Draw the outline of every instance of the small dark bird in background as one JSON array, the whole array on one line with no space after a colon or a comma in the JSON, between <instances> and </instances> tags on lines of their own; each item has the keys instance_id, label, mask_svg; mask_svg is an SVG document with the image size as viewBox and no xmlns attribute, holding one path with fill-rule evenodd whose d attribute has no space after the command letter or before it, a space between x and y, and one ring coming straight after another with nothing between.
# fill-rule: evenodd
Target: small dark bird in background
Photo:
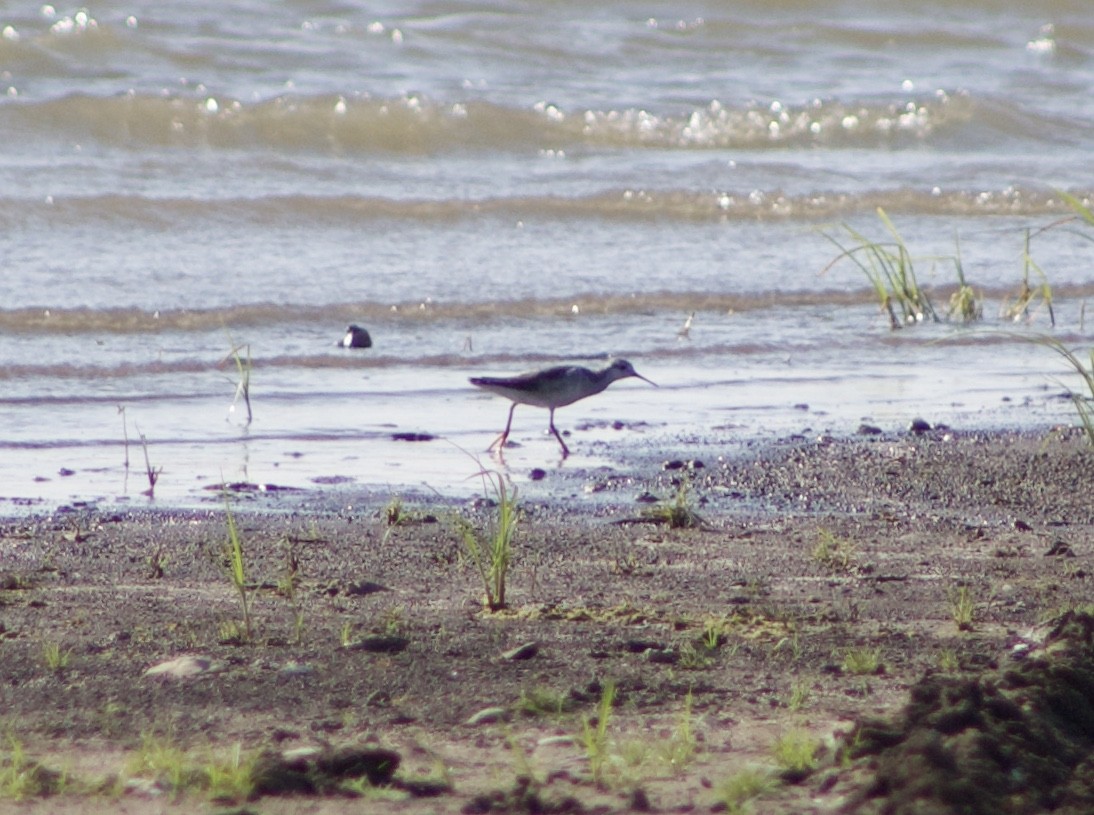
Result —
<instances>
[{"instance_id":1,"label":"small dark bird in background","mask_svg":"<svg viewBox=\"0 0 1094 815\"><path fill-rule=\"evenodd\" d=\"M335 345L340 347L349 348L368 348L372 346L372 341L368 331L354 324L348 326L345 336Z\"/></svg>"}]
</instances>

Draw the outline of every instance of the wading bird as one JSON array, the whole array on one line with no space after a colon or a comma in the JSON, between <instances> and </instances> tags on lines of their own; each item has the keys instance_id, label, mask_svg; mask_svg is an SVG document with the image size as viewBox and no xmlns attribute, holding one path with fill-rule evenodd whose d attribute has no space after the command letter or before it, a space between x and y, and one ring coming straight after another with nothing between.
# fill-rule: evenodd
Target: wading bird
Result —
<instances>
[{"instance_id":1,"label":"wading bird","mask_svg":"<svg viewBox=\"0 0 1094 815\"><path fill-rule=\"evenodd\" d=\"M488 449L502 449L508 437L515 408L519 403L549 409L549 428L561 445L564 458L569 455L569 450L555 426L553 419L555 409L601 392L618 379L636 377L656 387L654 383L636 372L630 362L619 358L603 370L595 371L577 366L560 366L512 377L475 377L468 380L474 385L510 399L512 403L505 429Z\"/></svg>"}]
</instances>

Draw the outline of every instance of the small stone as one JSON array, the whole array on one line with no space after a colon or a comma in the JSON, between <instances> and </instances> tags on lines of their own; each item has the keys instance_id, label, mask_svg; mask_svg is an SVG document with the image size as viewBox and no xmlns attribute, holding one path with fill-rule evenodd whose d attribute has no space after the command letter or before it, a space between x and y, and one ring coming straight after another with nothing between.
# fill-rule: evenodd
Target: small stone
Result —
<instances>
[{"instance_id":1,"label":"small stone","mask_svg":"<svg viewBox=\"0 0 1094 815\"><path fill-rule=\"evenodd\" d=\"M405 650L409 643L408 638L392 635L371 635L346 645L346 649L364 651L371 653L396 653Z\"/></svg>"},{"instance_id":2,"label":"small stone","mask_svg":"<svg viewBox=\"0 0 1094 815\"><path fill-rule=\"evenodd\" d=\"M877 426L861 423L856 431L858 435L881 435L884 431Z\"/></svg>"},{"instance_id":3,"label":"small stone","mask_svg":"<svg viewBox=\"0 0 1094 815\"><path fill-rule=\"evenodd\" d=\"M648 662L656 664L675 664L678 660L678 656L672 648L660 649L651 648L645 652L645 656Z\"/></svg>"},{"instance_id":4,"label":"small stone","mask_svg":"<svg viewBox=\"0 0 1094 815\"><path fill-rule=\"evenodd\" d=\"M648 812L652 811L652 807L648 795L642 787L635 787L630 794L628 803L630 811L639 812Z\"/></svg>"},{"instance_id":5,"label":"small stone","mask_svg":"<svg viewBox=\"0 0 1094 815\"><path fill-rule=\"evenodd\" d=\"M499 707L488 707L477 712L467 719L466 724L472 726L495 723L501 721L505 721L508 717L508 712L505 708Z\"/></svg>"},{"instance_id":6,"label":"small stone","mask_svg":"<svg viewBox=\"0 0 1094 815\"><path fill-rule=\"evenodd\" d=\"M389 783L401 762L401 756L395 751L383 748L373 747L357 748L353 746L322 752L316 762L317 770L333 779L356 778L366 777L373 786Z\"/></svg>"},{"instance_id":7,"label":"small stone","mask_svg":"<svg viewBox=\"0 0 1094 815\"><path fill-rule=\"evenodd\" d=\"M436 797L452 791L452 784L444 779L424 778L405 778L395 780L397 788L416 798L429 797Z\"/></svg>"},{"instance_id":8,"label":"small stone","mask_svg":"<svg viewBox=\"0 0 1094 815\"><path fill-rule=\"evenodd\" d=\"M543 480L546 476L546 471L541 468L534 468L530 471L529 476L530 480L534 481L538 481Z\"/></svg>"},{"instance_id":9,"label":"small stone","mask_svg":"<svg viewBox=\"0 0 1094 815\"><path fill-rule=\"evenodd\" d=\"M1050 548L1045 553L1045 557L1075 557L1075 553L1066 542L1060 540L1054 542Z\"/></svg>"},{"instance_id":10,"label":"small stone","mask_svg":"<svg viewBox=\"0 0 1094 815\"><path fill-rule=\"evenodd\" d=\"M926 420L917 417L910 422L909 431L916 434L920 434L928 432L932 429L930 424Z\"/></svg>"},{"instance_id":11,"label":"small stone","mask_svg":"<svg viewBox=\"0 0 1094 815\"><path fill-rule=\"evenodd\" d=\"M389 590L386 586L373 582L364 580L349 584L345 587L344 592L346 596L364 596L370 594Z\"/></svg>"},{"instance_id":12,"label":"small stone","mask_svg":"<svg viewBox=\"0 0 1094 815\"><path fill-rule=\"evenodd\" d=\"M392 439L395 441L418 442L427 442L436 439L432 434L421 432L397 432L392 434Z\"/></svg>"},{"instance_id":13,"label":"small stone","mask_svg":"<svg viewBox=\"0 0 1094 815\"><path fill-rule=\"evenodd\" d=\"M576 745L576 738L570 735L545 736L537 740L536 747L567 746L565 747Z\"/></svg>"},{"instance_id":14,"label":"small stone","mask_svg":"<svg viewBox=\"0 0 1094 815\"><path fill-rule=\"evenodd\" d=\"M125 781L124 787L126 794L149 798L157 798L164 795L164 790L155 779L133 778Z\"/></svg>"},{"instance_id":15,"label":"small stone","mask_svg":"<svg viewBox=\"0 0 1094 815\"><path fill-rule=\"evenodd\" d=\"M313 666L295 661L289 661L279 669L278 673L283 676L290 677L297 677L310 675L315 673L315 669Z\"/></svg>"},{"instance_id":16,"label":"small stone","mask_svg":"<svg viewBox=\"0 0 1094 815\"><path fill-rule=\"evenodd\" d=\"M207 657L192 655L183 655L148 668L143 675L179 679L188 678L204 674L223 670L223 666Z\"/></svg>"},{"instance_id":17,"label":"small stone","mask_svg":"<svg viewBox=\"0 0 1094 815\"><path fill-rule=\"evenodd\" d=\"M642 639L628 639L623 644L623 649L631 653L642 653L652 650L665 650L665 646L661 643L654 641Z\"/></svg>"},{"instance_id":18,"label":"small stone","mask_svg":"<svg viewBox=\"0 0 1094 815\"><path fill-rule=\"evenodd\" d=\"M507 651L501 655L503 659L514 661L531 659L538 654L538 642L530 641Z\"/></svg>"}]
</instances>

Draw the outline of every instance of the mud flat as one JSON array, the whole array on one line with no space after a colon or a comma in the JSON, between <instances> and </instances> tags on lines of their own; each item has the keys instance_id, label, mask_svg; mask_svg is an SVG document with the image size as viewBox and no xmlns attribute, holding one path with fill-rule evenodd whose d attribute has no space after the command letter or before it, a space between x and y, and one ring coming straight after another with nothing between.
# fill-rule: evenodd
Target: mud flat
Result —
<instances>
[{"instance_id":1,"label":"mud flat","mask_svg":"<svg viewBox=\"0 0 1094 815\"><path fill-rule=\"evenodd\" d=\"M296 496L233 497L230 510L243 553L243 592L231 581L228 511L216 500L205 510L69 508L0 522L0 812L624 812L628 811L1085 813L1094 810L1094 585L1094 453L1074 430L1045 430L859 435L841 439L789 438L719 459L654 454L609 475L583 477L595 500L521 497L503 609L483 609L484 583L469 557L456 517L487 540L499 510L491 501L374 500L332 490L313 502Z\"/></svg>"}]
</instances>

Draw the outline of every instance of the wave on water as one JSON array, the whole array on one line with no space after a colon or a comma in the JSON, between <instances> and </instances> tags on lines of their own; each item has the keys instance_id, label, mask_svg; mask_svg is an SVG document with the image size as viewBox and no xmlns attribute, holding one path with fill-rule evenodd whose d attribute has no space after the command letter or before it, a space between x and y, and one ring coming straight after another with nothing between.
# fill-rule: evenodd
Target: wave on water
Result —
<instances>
[{"instance_id":1,"label":"wave on water","mask_svg":"<svg viewBox=\"0 0 1094 815\"><path fill-rule=\"evenodd\" d=\"M1042 113L1027 113L1005 104L940 90L928 98L895 101L813 100L797 106L774 102L733 106L715 99L702 107L671 112L635 108L566 110L545 100L530 107L505 106L482 100L447 102L412 94L385 99L362 94L281 95L252 103L213 95L128 93L106 96L79 93L38 101L10 100L0 105L1 122L28 135L53 134L78 140L93 139L107 145L235 149L256 147L322 153L385 153L417 155L469 150L564 151L580 148L643 148L673 150L735 149L756 150L811 146L860 149L926 143L939 139L976 146L988 136L1053 142L1085 128L1085 123L1059 120L1045 128Z\"/></svg>"},{"instance_id":2,"label":"wave on water","mask_svg":"<svg viewBox=\"0 0 1094 815\"><path fill-rule=\"evenodd\" d=\"M669 291L622 294L577 294L560 298L449 302L426 301L389 304L366 301L309 305L256 303L204 309L146 310L134 307L105 309L77 308L34 308L0 309L0 330L9 336L30 335L70 336L75 334L126 335L157 334L167 332L214 332L237 328L306 325L328 326L356 322L373 325L454 323L469 326L594 317L690 313L742 313L773 308L855 307L876 303L877 294L864 278L862 288L716 293ZM1094 282L1053 285L1053 296L1058 300L1080 300L1094 296ZM1014 297L1015 288L977 287L978 295L991 301ZM933 296L943 301L952 291L953 285L930 287ZM338 337L331 335L332 350Z\"/></svg>"},{"instance_id":3,"label":"wave on water","mask_svg":"<svg viewBox=\"0 0 1094 815\"><path fill-rule=\"evenodd\" d=\"M404 355L275 354L253 357L252 366L255 371L373 371L398 368L421 370L487 370L508 371L531 370L563 362L602 367L611 356L640 357L646 363L693 365L699 358L742 361L751 357L792 354L799 346L785 339L747 340L732 341L710 341L698 344L675 342L656 343L642 348L617 349L614 353L569 353L560 356L557 352L527 350L450 353L431 353ZM181 392L169 384L175 377L209 373L229 373L221 360L190 357L147 362L127 361L114 364L34 363L0 366L0 382L16 380L36 381L127 380L148 383L154 376L161 379L146 394L127 392L123 398L116 393L67 392L54 395L40 393L0 396L0 406L95 404L198 400L225 397L224 388L210 389L208 383L188 378L192 388ZM1024 332L973 328L967 331L919 334L916 339L899 332L875 332L871 341L880 346L891 346L906 355L909 343L952 347L1003 348L1032 341ZM316 399L323 395L310 388L305 392L265 392L265 398ZM828 350L846 348L848 353L860 347L861 337L853 336L826 342ZM1064 343L1084 342L1086 336L1075 332L1060 332L1054 337ZM415 390L434 392L446 390L421 379ZM370 397L383 397L385 392L369 388Z\"/></svg>"},{"instance_id":4,"label":"wave on water","mask_svg":"<svg viewBox=\"0 0 1094 815\"><path fill-rule=\"evenodd\" d=\"M777 190L696 191L677 189L616 189L572 197L552 194L486 198L398 199L372 196L291 194L248 198L170 198L123 194L59 196L33 201L0 196L0 226L12 228L31 222L57 222L65 225L125 223L164 229L177 224L228 223L256 225L317 223L327 227L341 224L352 227L370 219L425 223L496 217L511 220L595 218L610 221L674 221L685 222L778 220L827 221L882 209L895 214L962 217L975 216L1044 217L1071 214L1072 210L1051 190L1011 186L998 190L947 190L903 187L862 192L818 192L802 195L785 194ZM1090 207L1092 192L1075 190L1071 194Z\"/></svg>"}]
</instances>

